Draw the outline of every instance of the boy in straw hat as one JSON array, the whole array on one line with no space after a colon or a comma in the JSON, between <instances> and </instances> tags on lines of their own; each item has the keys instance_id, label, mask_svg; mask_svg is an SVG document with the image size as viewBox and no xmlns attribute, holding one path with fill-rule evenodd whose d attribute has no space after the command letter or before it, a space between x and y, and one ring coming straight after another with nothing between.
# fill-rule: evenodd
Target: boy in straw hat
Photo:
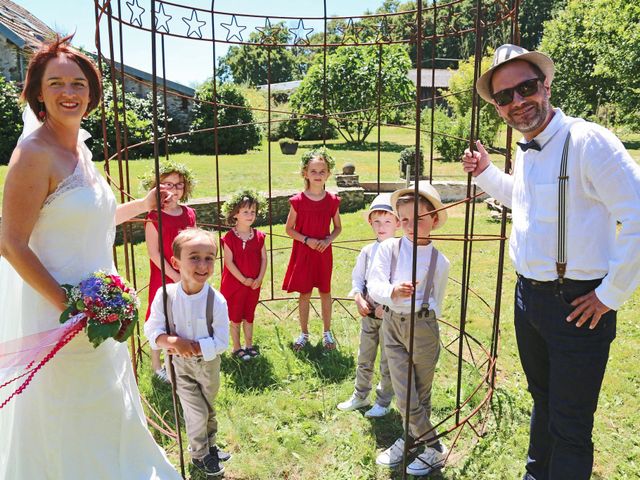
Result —
<instances>
[{"instance_id":1,"label":"boy in straw hat","mask_svg":"<svg viewBox=\"0 0 640 480\"><path fill-rule=\"evenodd\" d=\"M437 191L428 181L419 182L419 194L416 199L413 187L400 189L392 194L391 203L399 218L405 236L398 239L390 239L382 243L374 260L368 283L369 291L373 299L383 305L383 337L391 378L399 409L404 419L408 396L410 397L408 443L407 447L411 455L417 454L420 446L425 445L424 452L416 457L407 467L407 473L415 476L424 475L443 466L447 455L447 449L437 438L437 434L430 420L432 383L440 349L439 327L436 318L441 315L446 284L450 267L448 259L435 249L429 237L432 230L441 227L447 221L447 215ZM401 464L405 443L400 437L395 443L377 457L377 464L393 467ZM414 335L413 340L413 358L409 359L411 318L411 298L415 288L412 282L414 237L417 238ZM407 385L407 374L413 364L410 392ZM418 201L418 217L414 223L414 204ZM416 222L418 231L413 231Z\"/></svg>"},{"instance_id":2,"label":"boy in straw hat","mask_svg":"<svg viewBox=\"0 0 640 480\"><path fill-rule=\"evenodd\" d=\"M367 279L371 266L381 242L394 237L395 232L399 225L399 221L390 203L391 193L382 193L376 196L365 215L366 220L371 226L376 237L376 241L363 247L357 259L352 275L352 289L348 296L353 296L359 313L362 317L361 322L360 341L356 374L355 388L351 397L347 400L338 404L337 409L344 411L350 411L371 405L368 396L371 390L377 351L380 345L380 381L376 389L376 400L373 406L365 412L365 417L372 418L382 417L388 413L393 394L393 390L382 337L382 323L383 311L381 306L374 302L367 291Z\"/></svg>"},{"instance_id":3,"label":"boy in straw hat","mask_svg":"<svg viewBox=\"0 0 640 480\"><path fill-rule=\"evenodd\" d=\"M463 158L464 170L472 174L481 188L512 209L513 222L510 239L510 255L518 275L515 298L514 322L519 354L533 402L525 480L586 480L590 478L593 464L593 444L591 435L598 398L612 342L616 334L616 310L629 298L640 282L640 168L613 134L602 126L567 116L549 103L555 64L547 55L506 44L496 50L492 67L477 80L476 87L479 95L494 106L506 123L523 134L525 141L519 142L512 175L506 174L492 164L483 145L477 141L477 151L467 150Z\"/></svg>"}]
</instances>

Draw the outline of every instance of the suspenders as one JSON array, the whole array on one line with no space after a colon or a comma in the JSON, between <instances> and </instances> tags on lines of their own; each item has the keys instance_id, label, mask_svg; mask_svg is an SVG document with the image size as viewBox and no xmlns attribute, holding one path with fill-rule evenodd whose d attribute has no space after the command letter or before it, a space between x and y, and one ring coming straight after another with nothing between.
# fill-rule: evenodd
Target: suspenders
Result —
<instances>
[{"instance_id":1,"label":"suspenders","mask_svg":"<svg viewBox=\"0 0 640 480\"><path fill-rule=\"evenodd\" d=\"M433 283L438 256L438 252L436 248L432 246L431 256L423 293L422 309L429 309L429 298L431 291L433 288ZM398 241L393 244L392 255L390 265L390 280L393 278L396 268L401 245L403 237L401 237Z\"/></svg>"},{"instance_id":2,"label":"suspenders","mask_svg":"<svg viewBox=\"0 0 640 480\"><path fill-rule=\"evenodd\" d=\"M209 336L213 336L213 307L215 296L213 289L207 284L206 288L208 288L206 308L206 313L207 325ZM167 333L175 334L176 329L172 309L173 300L177 291L177 287L173 289L173 295L169 293L169 289L167 289L167 315L170 328L171 331Z\"/></svg>"},{"instance_id":3,"label":"suspenders","mask_svg":"<svg viewBox=\"0 0 640 480\"><path fill-rule=\"evenodd\" d=\"M566 272L567 260L567 225L566 221L567 197L567 187L569 178L567 174L568 153L571 136L570 129L565 140L561 160L560 172L558 178L558 210L557 233L557 254L556 269L558 277L558 281L562 284Z\"/></svg>"}]
</instances>

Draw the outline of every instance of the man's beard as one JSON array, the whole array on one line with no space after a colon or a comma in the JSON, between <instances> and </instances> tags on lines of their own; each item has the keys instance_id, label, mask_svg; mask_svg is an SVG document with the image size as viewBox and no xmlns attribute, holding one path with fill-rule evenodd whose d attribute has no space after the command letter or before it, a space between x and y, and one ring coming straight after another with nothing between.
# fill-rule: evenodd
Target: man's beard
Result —
<instances>
[{"instance_id":1,"label":"man's beard","mask_svg":"<svg viewBox=\"0 0 640 480\"><path fill-rule=\"evenodd\" d=\"M521 109L525 109L532 106L535 110L535 115L529 120L523 120L519 121L515 120L511 114L505 119L507 124L521 133L526 133L535 131L543 125L549 114L551 108L547 98L538 103L534 102L525 105Z\"/></svg>"}]
</instances>

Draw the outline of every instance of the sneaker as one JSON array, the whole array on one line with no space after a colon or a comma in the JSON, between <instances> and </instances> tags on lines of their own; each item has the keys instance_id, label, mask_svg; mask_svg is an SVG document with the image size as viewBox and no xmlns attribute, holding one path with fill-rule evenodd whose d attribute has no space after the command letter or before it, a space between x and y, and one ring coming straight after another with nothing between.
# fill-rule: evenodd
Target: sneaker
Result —
<instances>
[{"instance_id":1,"label":"sneaker","mask_svg":"<svg viewBox=\"0 0 640 480\"><path fill-rule=\"evenodd\" d=\"M415 476L422 476L427 475L433 471L441 468L444 464L448 454L448 450L444 444L440 443L441 447L441 451L429 446L425 447L425 451L417 457L412 463L407 466L406 473Z\"/></svg>"},{"instance_id":2,"label":"sneaker","mask_svg":"<svg viewBox=\"0 0 640 480\"><path fill-rule=\"evenodd\" d=\"M323 345L326 350L334 350L336 347L336 343L330 331L325 331L323 334Z\"/></svg>"},{"instance_id":3,"label":"sneaker","mask_svg":"<svg viewBox=\"0 0 640 480\"><path fill-rule=\"evenodd\" d=\"M383 407L377 403L373 403L375 404L370 409L365 412L364 416L367 418L377 418L382 417L388 414L391 408L387 407Z\"/></svg>"},{"instance_id":4,"label":"sneaker","mask_svg":"<svg viewBox=\"0 0 640 480\"><path fill-rule=\"evenodd\" d=\"M215 444L209 448L209 453L212 455L217 456L220 462L226 462L230 460L232 456L231 454L222 450L220 450Z\"/></svg>"},{"instance_id":5,"label":"sneaker","mask_svg":"<svg viewBox=\"0 0 640 480\"><path fill-rule=\"evenodd\" d=\"M170 383L170 380L166 370L164 367L162 367L154 372L154 375L161 381L168 384Z\"/></svg>"},{"instance_id":6,"label":"sneaker","mask_svg":"<svg viewBox=\"0 0 640 480\"><path fill-rule=\"evenodd\" d=\"M208 476L220 476L224 473L224 468L219 463L219 459L215 456L210 453L201 459L192 459L192 463L196 468L204 473Z\"/></svg>"},{"instance_id":7,"label":"sneaker","mask_svg":"<svg viewBox=\"0 0 640 480\"><path fill-rule=\"evenodd\" d=\"M401 464L403 456L405 442L404 442L403 438L398 438L394 444L384 451L379 454L376 459L376 463L386 467L393 468ZM408 456L416 452L417 447L409 449Z\"/></svg>"},{"instance_id":8,"label":"sneaker","mask_svg":"<svg viewBox=\"0 0 640 480\"><path fill-rule=\"evenodd\" d=\"M295 351L299 351L303 349L309 341L309 334L307 333L300 333L299 337L295 340L293 344L293 348Z\"/></svg>"},{"instance_id":9,"label":"sneaker","mask_svg":"<svg viewBox=\"0 0 640 480\"><path fill-rule=\"evenodd\" d=\"M347 412L366 407L370 406L370 401L366 398L362 398L358 397L354 394L347 400L338 404L337 407L339 410Z\"/></svg>"}]
</instances>

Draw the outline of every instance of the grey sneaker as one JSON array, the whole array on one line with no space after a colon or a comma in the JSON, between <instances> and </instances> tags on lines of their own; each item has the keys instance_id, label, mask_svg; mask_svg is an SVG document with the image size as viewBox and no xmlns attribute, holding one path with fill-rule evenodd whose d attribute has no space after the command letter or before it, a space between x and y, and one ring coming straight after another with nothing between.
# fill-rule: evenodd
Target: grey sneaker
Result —
<instances>
[{"instance_id":1,"label":"grey sneaker","mask_svg":"<svg viewBox=\"0 0 640 480\"><path fill-rule=\"evenodd\" d=\"M353 394L349 399L338 404L337 408L342 411L351 411L365 407L367 407L370 405L370 401L366 398L364 399L360 398Z\"/></svg>"},{"instance_id":2,"label":"grey sneaker","mask_svg":"<svg viewBox=\"0 0 640 480\"><path fill-rule=\"evenodd\" d=\"M401 464L403 456L405 442L404 442L403 438L398 438L389 448L379 454L376 459L376 463L389 468L393 468ZM410 455L415 453L418 447L414 447L409 450L408 454Z\"/></svg>"},{"instance_id":3,"label":"grey sneaker","mask_svg":"<svg viewBox=\"0 0 640 480\"><path fill-rule=\"evenodd\" d=\"M226 462L232 458L232 455L229 453L219 449L216 445L214 445L209 448L209 453L212 455L216 455L218 458L220 462Z\"/></svg>"},{"instance_id":4,"label":"grey sneaker","mask_svg":"<svg viewBox=\"0 0 640 480\"><path fill-rule=\"evenodd\" d=\"M448 450L444 444L440 443L441 447L441 451L429 446L425 447L425 451L421 454L417 456L413 462L407 466L406 473L415 476L422 476L427 475L434 470L439 469L443 467L448 454Z\"/></svg>"},{"instance_id":5,"label":"grey sneaker","mask_svg":"<svg viewBox=\"0 0 640 480\"><path fill-rule=\"evenodd\" d=\"M220 465L217 455L212 455L210 452L201 459L192 459L192 463L196 468L204 473L208 476L213 476L217 477L222 475L224 471L224 467Z\"/></svg>"}]
</instances>

